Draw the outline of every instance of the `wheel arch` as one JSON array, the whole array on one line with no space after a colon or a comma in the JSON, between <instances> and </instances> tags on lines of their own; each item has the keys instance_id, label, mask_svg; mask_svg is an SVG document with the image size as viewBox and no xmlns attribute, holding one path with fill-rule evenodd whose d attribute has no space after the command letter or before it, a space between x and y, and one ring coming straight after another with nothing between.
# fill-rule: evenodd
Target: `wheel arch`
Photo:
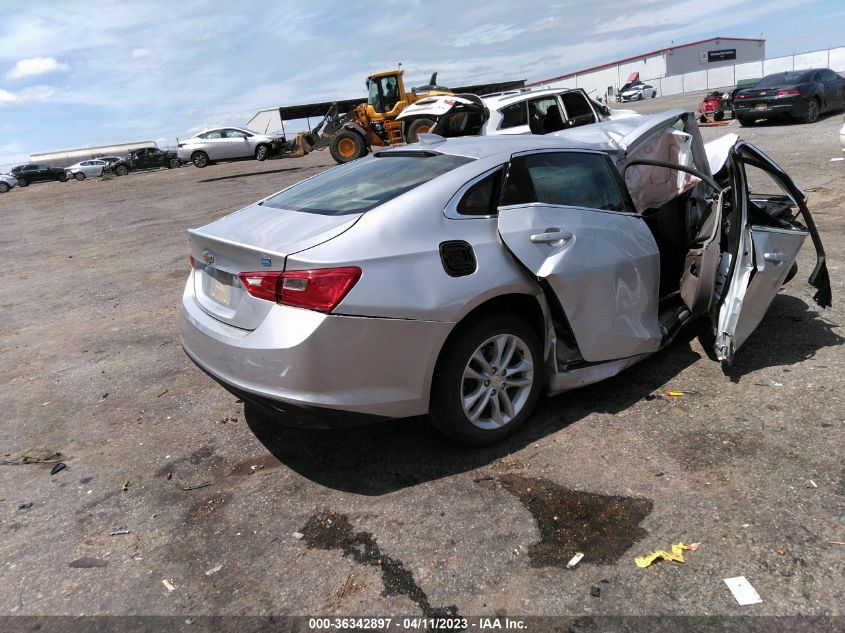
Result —
<instances>
[{"instance_id":1,"label":"wheel arch","mask_svg":"<svg viewBox=\"0 0 845 633\"><path fill-rule=\"evenodd\" d=\"M514 292L490 298L472 307L460 317L445 339L437 354L427 389L430 403L431 391L434 384L433 377L441 368L445 353L464 332L479 320L492 315L501 314L516 314L522 317L532 328L537 334L543 347L544 361L548 355L550 344L550 339L548 335L551 319L549 308L542 292L536 294L518 293Z\"/></svg>"}]
</instances>

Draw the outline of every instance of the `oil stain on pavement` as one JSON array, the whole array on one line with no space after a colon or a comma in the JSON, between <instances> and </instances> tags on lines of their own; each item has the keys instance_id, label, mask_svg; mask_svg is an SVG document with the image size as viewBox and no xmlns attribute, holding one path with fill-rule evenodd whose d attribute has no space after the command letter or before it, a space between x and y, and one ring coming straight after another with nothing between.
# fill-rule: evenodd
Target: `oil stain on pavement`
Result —
<instances>
[{"instance_id":1,"label":"oil stain on pavement","mask_svg":"<svg viewBox=\"0 0 845 633\"><path fill-rule=\"evenodd\" d=\"M651 500L643 498L604 495L568 489L545 479L529 478L507 473L498 479L504 489L517 497L533 516L541 535L541 541L528 547L531 564L536 567L563 566L578 552L585 554L584 563L611 564L618 560L624 553L649 533L639 525L651 512L654 504Z\"/></svg>"},{"instance_id":2,"label":"oil stain on pavement","mask_svg":"<svg viewBox=\"0 0 845 633\"><path fill-rule=\"evenodd\" d=\"M411 572L407 570L402 562L390 556L383 554L372 534L363 531L355 532L347 516L327 510L323 510L311 516L302 531L307 547L325 550L340 550L347 557L360 564L381 568L382 582L384 587L383 596L406 596L417 604L426 617L454 617L459 615L456 605L444 607L433 607L427 595L417 584Z\"/></svg>"}]
</instances>

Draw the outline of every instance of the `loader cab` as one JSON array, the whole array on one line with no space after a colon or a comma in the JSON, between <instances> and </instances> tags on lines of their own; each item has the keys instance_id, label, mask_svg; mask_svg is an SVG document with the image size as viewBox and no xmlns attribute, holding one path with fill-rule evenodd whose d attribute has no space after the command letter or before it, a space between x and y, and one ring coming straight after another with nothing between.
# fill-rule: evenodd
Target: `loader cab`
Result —
<instances>
[{"instance_id":1,"label":"loader cab","mask_svg":"<svg viewBox=\"0 0 845 633\"><path fill-rule=\"evenodd\" d=\"M404 88L401 71L393 71L387 73L370 76L367 80L368 94L367 106L373 108L374 113L389 117L395 116L393 111L401 108L400 102L404 101Z\"/></svg>"}]
</instances>

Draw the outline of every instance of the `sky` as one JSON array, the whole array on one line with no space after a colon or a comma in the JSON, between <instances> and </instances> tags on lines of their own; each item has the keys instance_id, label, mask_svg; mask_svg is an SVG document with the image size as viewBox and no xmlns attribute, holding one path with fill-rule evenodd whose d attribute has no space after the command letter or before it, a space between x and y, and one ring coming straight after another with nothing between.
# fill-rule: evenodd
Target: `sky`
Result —
<instances>
[{"instance_id":1,"label":"sky","mask_svg":"<svg viewBox=\"0 0 845 633\"><path fill-rule=\"evenodd\" d=\"M438 70L438 83L447 86L515 79L540 80L580 68L668 46L717 36L766 38L767 57L845 45L845 2L838 0L677 0L489 0L483 2L446 0L385 0L369 5L347 0L277 1L152 0L112 3L66 1L18 3L0 19L0 168L27 161L30 153L154 139L163 148L210 125L243 124L258 110L269 107L366 96L365 76L403 64L407 86L426 84L431 73Z\"/></svg>"}]
</instances>

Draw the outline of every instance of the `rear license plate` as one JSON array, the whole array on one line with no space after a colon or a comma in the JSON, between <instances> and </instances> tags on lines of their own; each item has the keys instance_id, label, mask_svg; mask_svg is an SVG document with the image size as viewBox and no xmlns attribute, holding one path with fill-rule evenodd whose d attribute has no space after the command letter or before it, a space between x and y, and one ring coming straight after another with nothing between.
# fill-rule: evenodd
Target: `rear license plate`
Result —
<instances>
[{"instance_id":1,"label":"rear license plate","mask_svg":"<svg viewBox=\"0 0 845 633\"><path fill-rule=\"evenodd\" d=\"M225 273L215 270L215 274L209 276L210 286L210 294L213 299L222 305L229 306L231 302L232 287L231 280L231 276Z\"/></svg>"},{"instance_id":2,"label":"rear license plate","mask_svg":"<svg viewBox=\"0 0 845 633\"><path fill-rule=\"evenodd\" d=\"M769 106L767 105L769 104L756 104L755 109L758 110L767 110Z\"/></svg>"}]
</instances>

